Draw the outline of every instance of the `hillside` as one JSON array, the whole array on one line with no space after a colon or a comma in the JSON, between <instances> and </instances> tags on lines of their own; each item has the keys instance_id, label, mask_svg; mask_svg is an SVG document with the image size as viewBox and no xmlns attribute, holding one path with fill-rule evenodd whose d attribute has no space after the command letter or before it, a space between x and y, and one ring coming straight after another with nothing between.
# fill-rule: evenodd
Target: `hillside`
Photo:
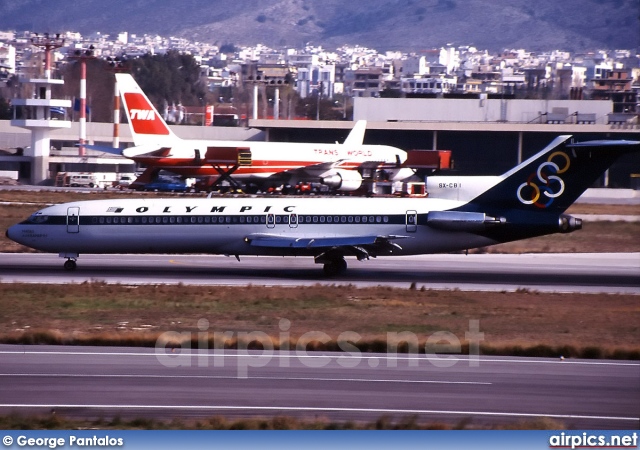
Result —
<instances>
[{"instance_id":1,"label":"hillside","mask_svg":"<svg viewBox=\"0 0 640 450\"><path fill-rule=\"evenodd\" d=\"M0 3L0 30L28 30L42 32L79 31L84 34L93 32L114 33L122 31L180 36L193 40L222 44L249 45L260 43L272 46L302 46L308 42L328 48L357 44L382 50L417 50L445 45L473 45L495 51L505 48L524 48L532 50L549 50L558 49L577 51L601 48L640 48L640 0L509 0L357 0L345 1L337 0L276 0L265 2L254 0L184 0L177 2L162 0L47 0L6 0Z\"/></svg>"}]
</instances>

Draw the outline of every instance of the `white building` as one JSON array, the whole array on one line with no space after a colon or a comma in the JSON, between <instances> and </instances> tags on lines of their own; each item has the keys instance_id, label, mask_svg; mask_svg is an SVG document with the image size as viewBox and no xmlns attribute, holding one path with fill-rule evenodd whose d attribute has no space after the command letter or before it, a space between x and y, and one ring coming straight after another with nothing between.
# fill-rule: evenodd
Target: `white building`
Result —
<instances>
[{"instance_id":1,"label":"white building","mask_svg":"<svg viewBox=\"0 0 640 450\"><path fill-rule=\"evenodd\" d=\"M5 72L11 74L16 74L16 49L14 46L0 43L0 73Z\"/></svg>"},{"instance_id":2,"label":"white building","mask_svg":"<svg viewBox=\"0 0 640 450\"><path fill-rule=\"evenodd\" d=\"M443 76L441 77L405 77L401 78L401 91L406 94L438 94L449 93L455 90L457 85L457 77L453 76Z\"/></svg>"}]
</instances>

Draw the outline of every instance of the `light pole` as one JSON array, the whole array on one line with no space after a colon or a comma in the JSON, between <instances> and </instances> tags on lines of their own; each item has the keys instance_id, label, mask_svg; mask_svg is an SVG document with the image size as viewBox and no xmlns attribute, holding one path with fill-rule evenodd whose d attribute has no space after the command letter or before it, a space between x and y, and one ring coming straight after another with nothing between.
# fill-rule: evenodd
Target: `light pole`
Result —
<instances>
[{"instance_id":1,"label":"light pole","mask_svg":"<svg viewBox=\"0 0 640 450\"><path fill-rule=\"evenodd\" d=\"M92 45L86 50L76 50L73 56L68 59L77 60L80 62L80 106L80 115L79 122L80 126L79 149L79 156L84 157L85 155L86 131L86 61L89 59L95 59L94 52L94 46Z\"/></svg>"},{"instance_id":2,"label":"light pole","mask_svg":"<svg viewBox=\"0 0 640 450\"><path fill-rule=\"evenodd\" d=\"M115 148L119 148L120 110L120 98L117 80L114 76L114 92L113 115L113 137L112 146ZM122 73L128 71L124 66L124 61L117 57L115 59L107 58L109 65L109 70L115 73Z\"/></svg>"}]
</instances>

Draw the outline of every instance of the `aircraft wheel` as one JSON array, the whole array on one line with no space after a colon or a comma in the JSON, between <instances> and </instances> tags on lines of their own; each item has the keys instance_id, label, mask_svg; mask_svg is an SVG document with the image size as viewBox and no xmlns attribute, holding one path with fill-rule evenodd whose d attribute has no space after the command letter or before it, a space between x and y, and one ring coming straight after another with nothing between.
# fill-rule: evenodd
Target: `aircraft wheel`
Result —
<instances>
[{"instance_id":1,"label":"aircraft wheel","mask_svg":"<svg viewBox=\"0 0 640 450\"><path fill-rule=\"evenodd\" d=\"M339 275L345 272L347 268L347 263L343 258L338 260L332 261L324 264L323 269L324 273L327 277L331 277Z\"/></svg>"},{"instance_id":2,"label":"aircraft wheel","mask_svg":"<svg viewBox=\"0 0 640 450\"><path fill-rule=\"evenodd\" d=\"M69 259L64 263L64 269L68 271L71 271L76 270L77 266L77 264L75 260Z\"/></svg>"}]
</instances>

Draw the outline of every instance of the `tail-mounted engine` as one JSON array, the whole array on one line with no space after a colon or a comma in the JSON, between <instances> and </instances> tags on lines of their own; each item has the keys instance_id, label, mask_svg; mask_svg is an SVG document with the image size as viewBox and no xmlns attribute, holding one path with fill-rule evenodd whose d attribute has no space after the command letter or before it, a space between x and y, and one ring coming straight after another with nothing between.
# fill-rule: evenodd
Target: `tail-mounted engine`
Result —
<instances>
[{"instance_id":1,"label":"tail-mounted engine","mask_svg":"<svg viewBox=\"0 0 640 450\"><path fill-rule=\"evenodd\" d=\"M573 217L569 215L559 215L559 229L561 233L569 233L578 230L582 229L582 219Z\"/></svg>"}]
</instances>

